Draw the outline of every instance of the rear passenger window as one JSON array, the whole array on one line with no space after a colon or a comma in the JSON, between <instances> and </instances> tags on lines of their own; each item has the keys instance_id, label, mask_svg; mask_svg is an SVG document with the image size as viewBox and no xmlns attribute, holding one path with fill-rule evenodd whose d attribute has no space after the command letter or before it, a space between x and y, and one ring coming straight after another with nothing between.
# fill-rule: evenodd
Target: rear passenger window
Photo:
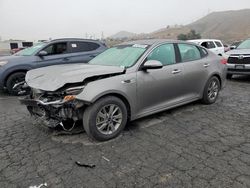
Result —
<instances>
[{"instance_id":1,"label":"rear passenger window","mask_svg":"<svg viewBox=\"0 0 250 188\"><path fill-rule=\"evenodd\" d=\"M204 57L208 55L208 54L207 50L201 47L199 47L200 53L201 53L201 57Z\"/></svg>"},{"instance_id":2,"label":"rear passenger window","mask_svg":"<svg viewBox=\"0 0 250 188\"><path fill-rule=\"evenodd\" d=\"M147 60L156 60L161 62L164 66L176 63L175 51L174 46L173 44L164 44L154 49L151 53L147 58Z\"/></svg>"},{"instance_id":3,"label":"rear passenger window","mask_svg":"<svg viewBox=\"0 0 250 188\"><path fill-rule=\"evenodd\" d=\"M70 51L71 53L84 52L93 51L100 47L98 44L89 42L70 42Z\"/></svg>"},{"instance_id":4,"label":"rear passenger window","mask_svg":"<svg viewBox=\"0 0 250 188\"><path fill-rule=\"evenodd\" d=\"M222 45L219 41L215 41L215 43L217 46L218 47L222 47Z\"/></svg>"},{"instance_id":5,"label":"rear passenger window","mask_svg":"<svg viewBox=\"0 0 250 188\"><path fill-rule=\"evenodd\" d=\"M192 61L196 60L201 59L201 54L199 50L196 46L188 44L178 44L178 46L179 48L182 61L183 62Z\"/></svg>"},{"instance_id":6,"label":"rear passenger window","mask_svg":"<svg viewBox=\"0 0 250 188\"><path fill-rule=\"evenodd\" d=\"M214 43L215 42L209 41L208 42L204 42L200 45L208 49L212 49L216 47Z\"/></svg>"}]
</instances>

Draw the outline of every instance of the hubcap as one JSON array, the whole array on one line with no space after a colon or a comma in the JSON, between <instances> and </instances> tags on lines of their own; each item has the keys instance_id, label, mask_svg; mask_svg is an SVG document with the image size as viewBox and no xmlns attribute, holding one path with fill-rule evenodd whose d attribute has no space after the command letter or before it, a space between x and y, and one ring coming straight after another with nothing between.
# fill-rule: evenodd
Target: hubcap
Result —
<instances>
[{"instance_id":1,"label":"hubcap","mask_svg":"<svg viewBox=\"0 0 250 188\"><path fill-rule=\"evenodd\" d=\"M103 134L108 135L112 134L119 128L121 124L123 119L122 112L119 106L118 106L114 104L110 104L105 106L97 113L96 121L96 125L99 132Z\"/></svg>"},{"instance_id":2,"label":"hubcap","mask_svg":"<svg viewBox=\"0 0 250 188\"><path fill-rule=\"evenodd\" d=\"M219 90L219 86L217 82L218 81L213 80L209 85L208 92L208 97L211 101L215 100L218 94Z\"/></svg>"}]
</instances>

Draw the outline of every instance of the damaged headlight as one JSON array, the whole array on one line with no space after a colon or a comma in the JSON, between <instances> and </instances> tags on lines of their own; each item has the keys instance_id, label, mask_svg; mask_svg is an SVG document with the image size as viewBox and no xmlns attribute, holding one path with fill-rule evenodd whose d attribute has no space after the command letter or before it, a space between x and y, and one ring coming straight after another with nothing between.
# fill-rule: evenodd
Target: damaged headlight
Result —
<instances>
[{"instance_id":1,"label":"damaged headlight","mask_svg":"<svg viewBox=\"0 0 250 188\"><path fill-rule=\"evenodd\" d=\"M0 61L0 67L1 67L8 63L8 61Z\"/></svg>"},{"instance_id":2,"label":"damaged headlight","mask_svg":"<svg viewBox=\"0 0 250 188\"><path fill-rule=\"evenodd\" d=\"M75 87L69 88L65 90L65 94L66 94L64 98L64 101L68 101L66 102L70 101L75 100L76 96L77 95L81 93L83 91L84 87L85 86L78 86L80 87Z\"/></svg>"},{"instance_id":3,"label":"damaged headlight","mask_svg":"<svg viewBox=\"0 0 250 188\"><path fill-rule=\"evenodd\" d=\"M81 86L77 87L74 87L66 89L65 92L66 95L77 95L81 93L83 91L84 87L85 86Z\"/></svg>"}]
</instances>

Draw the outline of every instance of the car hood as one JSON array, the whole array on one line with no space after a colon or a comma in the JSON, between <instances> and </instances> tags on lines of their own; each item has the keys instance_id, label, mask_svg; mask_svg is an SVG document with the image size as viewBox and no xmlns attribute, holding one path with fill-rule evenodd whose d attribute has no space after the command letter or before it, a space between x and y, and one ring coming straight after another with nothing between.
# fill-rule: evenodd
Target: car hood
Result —
<instances>
[{"instance_id":1,"label":"car hood","mask_svg":"<svg viewBox=\"0 0 250 188\"><path fill-rule=\"evenodd\" d=\"M225 54L229 55L236 54L234 55L238 54L236 55L246 54L250 54L250 49L236 49L234 50L229 51Z\"/></svg>"},{"instance_id":2,"label":"car hood","mask_svg":"<svg viewBox=\"0 0 250 188\"><path fill-rule=\"evenodd\" d=\"M91 65L87 64L71 64L66 65L59 65L47 67L36 69L29 71L28 72L26 76L26 82L30 87L43 90L44 91L55 91L59 89L65 85L66 84L83 82L85 79L96 76L99 76L124 72L125 68L112 66Z\"/></svg>"},{"instance_id":3,"label":"car hood","mask_svg":"<svg viewBox=\"0 0 250 188\"><path fill-rule=\"evenodd\" d=\"M0 57L0 61L8 61L10 63L20 63L24 62L27 63L27 61L31 60L35 57L33 56L18 56L13 55L9 56L6 56Z\"/></svg>"}]
</instances>

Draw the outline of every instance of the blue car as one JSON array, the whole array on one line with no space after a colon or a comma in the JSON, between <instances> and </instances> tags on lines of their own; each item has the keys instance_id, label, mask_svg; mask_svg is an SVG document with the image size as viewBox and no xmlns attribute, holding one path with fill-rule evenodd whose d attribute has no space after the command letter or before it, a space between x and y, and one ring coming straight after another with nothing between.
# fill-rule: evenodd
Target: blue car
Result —
<instances>
[{"instance_id":1,"label":"blue car","mask_svg":"<svg viewBox=\"0 0 250 188\"><path fill-rule=\"evenodd\" d=\"M22 83L24 83L26 72L32 69L48 66L62 64L83 63L87 63L96 56L101 53L107 49L106 45L100 41L95 40L79 39L58 39L53 41L39 43L32 47L23 50L11 56L0 57L0 89L7 89L8 92L13 95L18 95L21 89Z\"/></svg>"}]
</instances>

